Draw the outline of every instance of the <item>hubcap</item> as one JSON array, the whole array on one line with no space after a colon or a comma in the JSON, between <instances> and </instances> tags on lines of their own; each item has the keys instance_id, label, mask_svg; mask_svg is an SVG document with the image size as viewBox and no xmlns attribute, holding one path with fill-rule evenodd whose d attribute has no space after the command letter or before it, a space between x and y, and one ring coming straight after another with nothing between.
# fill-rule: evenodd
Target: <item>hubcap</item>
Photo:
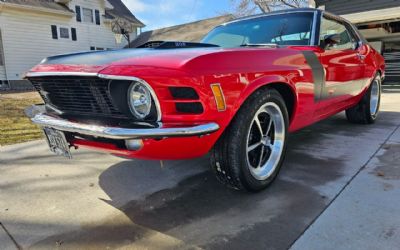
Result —
<instances>
[{"instance_id":1,"label":"hubcap","mask_svg":"<svg viewBox=\"0 0 400 250\"><path fill-rule=\"evenodd\" d=\"M271 176L278 165L280 159L284 148L285 130L284 118L280 109L275 103L270 102L263 105L256 113L251 124L247 137L247 141L246 148L247 152L246 156L249 169L253 177L259 180L264 180Z\"/></svg>"},{"instance_id":2,"label":"hubcap","mask_svg":"<svg viewBox=\"0 0 400 250\"><path fill-rule=\"evenodd\" d=\"M373 117L374 116L377 114L379 106L380 92L379 80L374 80L371 86L370 106L370 113Z\"/></svg>"}]
</instances>

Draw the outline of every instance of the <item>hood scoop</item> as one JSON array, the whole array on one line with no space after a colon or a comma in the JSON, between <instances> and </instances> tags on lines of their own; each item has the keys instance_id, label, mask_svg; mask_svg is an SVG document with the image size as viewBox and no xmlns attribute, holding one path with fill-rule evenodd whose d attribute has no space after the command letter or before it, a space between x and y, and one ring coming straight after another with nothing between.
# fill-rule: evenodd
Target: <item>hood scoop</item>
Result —
<instances>
[{"instance_id":1,"label":"hood scoop","mask_svg":"<svg viewBox=\"0 0 400 250\"><path fill-rule=\"evenodd\" d=\"M186 48L190 48L219 47L218 45L203 43L190 42L170 41L149 41L137 47L138 48L146 48L165 49L171 49Z\"/></svg>"}]
</instances>

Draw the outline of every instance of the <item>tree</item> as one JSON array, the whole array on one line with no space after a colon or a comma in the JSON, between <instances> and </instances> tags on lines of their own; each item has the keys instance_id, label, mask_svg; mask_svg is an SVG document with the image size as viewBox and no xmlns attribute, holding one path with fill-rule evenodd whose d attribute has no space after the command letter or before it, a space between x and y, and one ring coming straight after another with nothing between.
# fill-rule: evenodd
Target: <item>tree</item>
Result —
<instances>
[{"instance_id":1,"label":"tree","mask_svg":"<svg viewBox=\"0 0 400 250\"><path fill-rule=\"evenodd\" d=\"M312 1L310 0L230 0L231 4L233 8L231 13L236 16L239 17L255 14L260 11L265 13L270 11L288 8L293 8L306 7L310 5Z\"/></svg>"}]
</instances>

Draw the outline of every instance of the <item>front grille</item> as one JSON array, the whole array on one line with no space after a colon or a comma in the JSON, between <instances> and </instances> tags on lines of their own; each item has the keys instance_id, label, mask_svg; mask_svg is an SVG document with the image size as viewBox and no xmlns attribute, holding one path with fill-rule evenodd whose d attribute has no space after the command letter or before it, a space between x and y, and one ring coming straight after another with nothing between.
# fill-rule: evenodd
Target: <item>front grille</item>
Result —
<instances>
[{"instance_id":1,"label":"front grille","mask_svg":"<svg viewBox=\"0 0 400 250\"><path fill-rule=\"evenodd\" d=\"M110 93L109 88L110 80L97 78L98 77L47 77L43 78L34 78L30 80L45 102L66 114L74 114L88 116L100 116L114 118L128 118L126 114L122 113L115 104Z\"/></svg>"}]
</instances>

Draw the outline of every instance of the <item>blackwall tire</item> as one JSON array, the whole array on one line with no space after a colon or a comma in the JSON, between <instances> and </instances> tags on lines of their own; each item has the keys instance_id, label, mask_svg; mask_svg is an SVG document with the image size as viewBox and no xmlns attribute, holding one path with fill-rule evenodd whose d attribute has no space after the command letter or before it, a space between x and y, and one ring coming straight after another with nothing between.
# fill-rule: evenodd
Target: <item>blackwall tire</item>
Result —
<instances>
[{"instance_id":1,"label":"blackwall tire","mask_svg":"<svg viewBox=\"0 0 400 250\"><path fill-rule=\"evenodd\" d=\"M363 97L357 105L353 107L346 110L346 116L348 120L353 123L362 124L370 124L374 123L377 118L379 112L381 96L381 78L379 74L374 78L369 88L366 92Z\"/></svg>"},{"instance_id":2,"label":"blackwall tire","mask_svg":"<svg viewBox=\"0 0 400 250\"><path fill-rule=\"evenodd\" d=\"M211 151L211 166L218 180L230 188L239 189L244 189L255 192L266 188L276 177L282 165L286 151L289 119L287 108L284 100L277 90L270 88L266 88L256 92L250 96L242 106L226 130Z\"/></svg>"}]
</instances>

